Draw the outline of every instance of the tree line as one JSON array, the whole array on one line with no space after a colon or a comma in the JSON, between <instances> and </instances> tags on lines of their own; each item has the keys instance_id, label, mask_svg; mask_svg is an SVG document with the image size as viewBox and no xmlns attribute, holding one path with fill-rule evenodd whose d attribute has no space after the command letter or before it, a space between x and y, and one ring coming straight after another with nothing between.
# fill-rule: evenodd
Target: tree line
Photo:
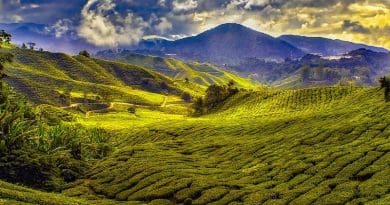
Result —
<instances>
[{"instance_id":1,"label":"tree line","mask_svg":"<svg viewBox=\"0 0 390 205\"><path fill-rule=\"evenodd\" d=\"M239 90L235 85L234 81L230 81L227 85L216 85L216 84L209 86L207 90L206 89L206 94L204 98L200 97L196 99L193 105L195 115L201 115L211 111L217 108L225 101L230 97L239 92Z\"/></svg>"}]
</instances>

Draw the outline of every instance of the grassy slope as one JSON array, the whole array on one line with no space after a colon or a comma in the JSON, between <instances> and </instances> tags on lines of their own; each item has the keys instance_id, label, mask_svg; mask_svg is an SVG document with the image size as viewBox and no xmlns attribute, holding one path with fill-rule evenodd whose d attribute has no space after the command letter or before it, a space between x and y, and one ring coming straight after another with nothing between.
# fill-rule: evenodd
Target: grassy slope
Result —
<instances>
[{"instance_id":1,"label":"grassy slope","mask_svg":"<svg viewBox=\"0 0 390 205\"><path fill-rule=\"evenodd\" d=\"M85 180L65 191L65 195L82 197L86 193L93 193L118 200L131 200L150 201L158 199L168 199L175 202L181 202L187 198L193 198L193 204L342 204L353 204L365 203L372 204L386 204L390 196L390 152L390 120L389 105L383 102L382 92L373 88L329 87L287 91L265 90L254 93L242 93L232 98L216 113L199 118L180 118L165 116L165 120L150 121L144 127L140 121L139 126L129 123L129 131L125 129L117 140L117 151L110 157L97 164L90 172ZM101 121L106 116L99 116Z\"/></svg>"},{"instance_id":2,"label":"grassy slope","mask_svg":"<svg viewBox=\"0 0 390 205\"><path fill-rule=\"evenodd\" d=\"M248 88L252 89L256 87L252 82L244 78L239 77L238 75L234 75L215 66L209 64L203 63L191 62L193 63L187 63L180 60L170 58L166 59L158 57L146 56L138 54L130 53L120 54L120 55L108 57L112 59L132 64L146 67L163 74L171 77L177 81L182 81L187 77L190 81L200 85L204 88L204 86L208 86L212 84L227 84L230 80L234 80L239 87Z\"/></svg>"},{"instance_id":3,"label":"grassy slope","mask_svg":"<svg viewBox=\"0 0 390 205\"><path fill-rule=\"evenodd\" d=\"M8 82L19 91L25 94L36 103L43 103L61 105L60 94L70 90L75 100L83 97L84 93L91 97L91 101L98 95L106 101L119 101L129 103L145 105L160 105L164 100L165 93L176 95L180 95L181 92L188 92L194 96L199 96L203 94L208 84L213 83L218 83L223 84L233 80L240 86L246 88L255 88L256 85L247 80L228 73L225 73L211 66L206 66L199 64L189 67L182 62L174 60L164 60L172 66L180 67L184 71L194 76L201 75L204 80L207 76L207 81L192 81L187 83L183 81L185 75L180 79L168 76L163 76L164 72L159 73L142 67L122 63L86 58L82 56L71 56L59 53L40 52L13 48L2 48L8 52L12 52L15 56L15 62L7 67ZM163 81L168 87L167 91L160 87ZM145 80L151 81L151 86L143 84ZM207 69L216 69L208 72Z\"/></svg>"},{"instance_id":4,"label":"grassy slope","mask_svg":"<svg viewBox=\"0 0 390 205\"><path fill-rule=\"evenodd\" d=\"M83 92L91 96L99 96L106 101L108 97L111 101L121 101L129 103L149 105L159 105L163 102L164 98L163 94L155 93L149 91L140 86L141 80L148 79L155 83L164 82L171 87L170 91L176 92L172 81L161 75L136 66L122 64L91 59L80 56L76 56L72 57L65 54L59 54L17 49L10 50L15 56L15 62L7 66L6 72L9 76L7 80L16 90L25 94L31 99L37 103L44 103L60 105L60 94L67 90L71 92L73 98L77 99L83 97ZM137 77L138 81L131 81L126 78L136 79Z\"/></svg>"}]
</instances>

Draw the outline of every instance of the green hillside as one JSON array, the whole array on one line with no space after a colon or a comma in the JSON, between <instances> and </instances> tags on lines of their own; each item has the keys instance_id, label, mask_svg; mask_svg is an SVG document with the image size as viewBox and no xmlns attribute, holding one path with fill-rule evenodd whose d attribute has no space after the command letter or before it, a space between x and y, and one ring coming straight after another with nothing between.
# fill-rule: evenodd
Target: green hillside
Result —
<instances>
[{"instance_id":1,"label":"green hillside","mask_svg":"<svg viewBox=\"0 0 390 205\"><path fill-rule=\"evenodd\" d=\"M86 180L81 180L71 188L64 191L64 195L81 197L94 194L121 201L125 200L146 202L158 199L165 199L179 204L189 197L194 204L352 204L386 204L390 196L389 111L389 105L383 102L383 94L374 88L334 87L287 91L269 90L254 93L248 92L240 93L233 97L216 113L198 118L178 118L172 117L142 126L129 125L129 132L121 126L121 134L117 142L117 151L96 165L88 174ZM104 121L105 116L101 116L99 120Z\"/></svg>"},{"instance_id":2,"label":"green hillside","mask_svg":"<svg viewBox=\"0 0 390 205\"><path fill-rule=\"evenodd\" d=\"M194 82L203 86L208 86L212 84L227 84L231 80L235 81L239 87L248 88L255 88L252 82L245 79L232 74L213 65L205 63L192 62L190 63L175 59L171 58L165 59L160 57L148 56L143 55L129 52L125 52L118 54L109 53L105 52L100 52L97 56L102 58L124 62L149 68L155 71L160 73L171 77L177 81L181 81L187 78L189 81Z\"/></svg>"},{"instance_id":3,"label":"green hillside","mask_svg":"<svg viewBox=\"0 0 390 205\"><path fill-rule=\"evenodd\" d=\"M195 90L191 86L199 87L198 96L203 94L205 86L192 82L188 85L184 82L178 83L174 78L137 66L76 56L71 56L14 49L15 62L5 65L9 84L29 97L38 104L49 103L66 110L75 117L63 124L74 125L85 128L102 128L113 135L103 143L112 148L112 152L89 163L88 169L74 181L68 183L54 194L30 189L0 181L0 204L200 204L298 204L387 204L390 199L390 105L384 101L383 90L373 87L361 87L345 86L284 90L264 87L255 91L241 90L209 113L199 117L189 115L190 105L182 102L178 95L186 89ZM64 106L60 97L70 92L73 104L91 105L96 110L108 110L112 112L77 112L70 106ZM77 136L83 142L97 133ZM105 106L88 104L98 102L104 100ZM102 142L98 134L98 143L92 144L97 146ZM142 79L148 79L148 84L142 83ZM86 149L93 147L82 143ZM163 83L163 88L154 86ZM170 62L178 66L181 62ZM42 107L50 114L49 109Z\"/></svg>"},{"instance_id":4,"label":"green hillside","mask_svg":"<svg viewBox=\"0 0 390 205\"><path fill-rule=\"evenodd\" d=\"M164 100L164 95L173 95L180 96L182 92L187 92L194 96L199 96L203 94L208 84L212 83L225 84L233 79L239 87L255 89L257 85L250 82L250 81L222 71L214 72L198 71L186 66L186 72L207 76L208 81L207 84L201 80L190 81L186 82L183 78L179 80L168 75L166 76L143 67L127 64L84 57L85 56L70 56L65 54L33 51L25 49L21 49L13 48L4 51L14 53L15 57L14 63L7 66L6 72L8 76L7 80L16 90L25 94L33 101L39 104L42 103L60 105L64 106L68 104L64 102L64 95L67 95L71 102L77 103L86 98L91 103L97 103L101 101L116 101L134 104L147 105L160 105ZM175 63L183 63L175 60L166 60ZM201 69L201 64L198 69Z\"/></svg>"}]
</instances>

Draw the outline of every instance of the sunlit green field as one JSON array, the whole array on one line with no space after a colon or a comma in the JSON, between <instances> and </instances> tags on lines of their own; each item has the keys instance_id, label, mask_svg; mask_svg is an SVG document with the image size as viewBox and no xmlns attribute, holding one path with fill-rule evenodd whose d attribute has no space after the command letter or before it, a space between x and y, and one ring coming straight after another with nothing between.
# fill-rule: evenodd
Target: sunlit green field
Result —
<instances>
[{"instance_id":1,"label":"sunlit green field","mask_svg":"<svg viewBox=\"0 0 390 205\"><path fill-rule=\"evenodd\" d=\"M118 130L118 138L114 139L117 148L114 154L96 165L89 173L86 180L81 180L62 193L69 196L86 197L91 195L122 201L142 201L147 202L164 199L166 203L180 203L187 199L191 199L193 204L359 204L386 204L389 198L390 184L389 105L383 102L382 92L374 88L336 87L332 88L316 88L303 90L277 91L270 90L253 93L241 93L230 99L218 112L198 118L194 118L140 109L138 117L122 112L82 118L77 122L89 126L99 126Z\"/></svg>"}]
</instances>

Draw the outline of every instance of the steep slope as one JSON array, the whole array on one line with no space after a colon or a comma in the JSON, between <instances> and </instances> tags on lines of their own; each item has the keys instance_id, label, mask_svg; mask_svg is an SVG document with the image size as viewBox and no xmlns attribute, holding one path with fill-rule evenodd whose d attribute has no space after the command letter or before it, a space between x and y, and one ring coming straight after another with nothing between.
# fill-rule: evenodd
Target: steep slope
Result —
<instances>
[{"instance_id":1,"label":"steep slope","mask_svg":"<svg viewBox=\"0 0 390 205\"><path fill-rule=\"evenodd\" d=\"M285 41L307 53L316 54L324 56L332 56L345 54L358 49L362 48L370 50L377 52L389 52L388 50L383 48L354 43L335 39L330 39L319 37L311 37L291 35L284 35L277 38Z\"/></svg>"},{"instance_id":2,"label":"steep slope","mask_svg":"<svg viewBox=\"0 0 390 205\"><path fill-rule=\"evenodd\" d=\"M156 46L146 49L138 49L136 52L153 53L158 55L162 53L166 55L172 55L180 59L206 62L223 65L224 64L235 64L246 58L254 57L273 60L282 60L288 57L296 58L304 55L305 53L284 41L272 37L268 35L248 28L238 24L228 23L230 24L224 24L195 36L177 40L175 41L165 41L161 44L156 44Z\"/></svg>"},{"instance_id":3,"label":"steep slope","mask_svg":"<svg viewBox=\"0 0 390 205\"><path fill-rule=\"evenodd\" d=\"M179 204L186 200L196 204L344 204L386 204L390 196L389 189L390 159L389 146L390 120L389 105L383 101L383 93L375 88L328 87L311 89L282 91L269 89L257 92L242 92L229 99L218 112L200 118L182 119L167 118L163 121L148 125L149 129L142 127L129 127L132 131L119 138L118 150L111 156L99 163L90 171L86 180L65 191L65 195L83 197L87 192L121 201L137 200L146 202L163 199Z\"/></svg>"}]
</instances>

